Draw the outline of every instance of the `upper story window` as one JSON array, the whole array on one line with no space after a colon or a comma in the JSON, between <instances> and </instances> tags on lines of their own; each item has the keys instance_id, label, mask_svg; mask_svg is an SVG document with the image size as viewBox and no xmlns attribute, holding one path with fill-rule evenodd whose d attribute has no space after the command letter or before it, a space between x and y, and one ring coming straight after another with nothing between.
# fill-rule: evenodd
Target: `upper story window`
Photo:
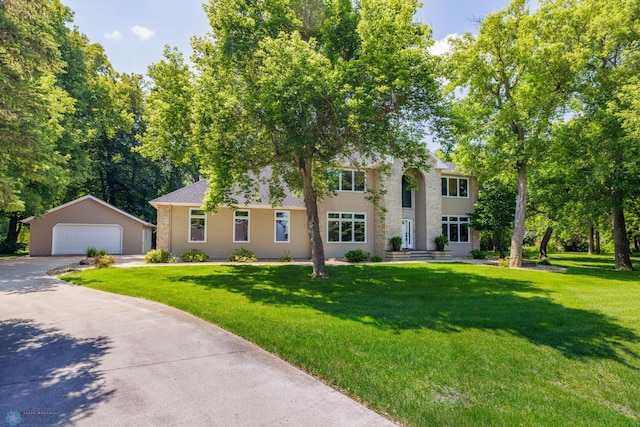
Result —
<instances>
[{"instance_id":1,"label":"upper story window","mask_svg":"<svg viewBox=\"0 0 640 427\"><path fill-rule=\"evenodd\" d=\"M206 214L204 210L198 209L189 209L189 242L194 243L206 243Z\"/></svg>"},{"instance_id":2,"label":"upper story window","mask_svg":"<svg viewBox=\"0 0 640 427\"><path fill-rule=\"evenodd\" d=\"M442 183L442 196L451 197L455 197L468 198L468 178L462 178L444 177L441 179Z\"/></svg>"},{"instance_id":3,"label":"upper story window","mask_svg":"<svg viewBox=\"0 0 640 427\"><path fill-rule=\"evenodd\" d=\"M402 207L405 208L412 208L412 192L409 187L410 187L410 184L408 179L405 174L402 177Z\"/></svg>"},{"instance_id":4,"label":"upper story window","mask_svg":"<svg viewBox=\"0 0 640 427\"><path fill-rule=\"evenodd\" d=\"M330 176L334 186L338 191L347 192L364 192L366 189L366 176L364 171L352 170L330 170Z\"/></svg>"},{"instance_id":5,"label":"upper story window","mask_svg":"<svg viewBox=\"0 0 640 427\"><path fill-rule=\"evenodd\" d=\"M250 242L250 216L248 210L235 210L234 213L233 243Z\"/></svg>"}]
</instances>

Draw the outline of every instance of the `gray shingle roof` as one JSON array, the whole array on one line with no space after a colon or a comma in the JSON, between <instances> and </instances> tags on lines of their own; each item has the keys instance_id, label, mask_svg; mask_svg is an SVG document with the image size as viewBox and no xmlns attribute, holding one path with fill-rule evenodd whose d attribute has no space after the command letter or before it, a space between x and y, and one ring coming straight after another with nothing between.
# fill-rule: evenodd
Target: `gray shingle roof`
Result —
<instances>
[{"instance_id":1,"label":"gray shingle roof","mask_svg":"<svg viewBox=\"0 0 640 427\"><path fill-rule=\"evenodd\" d=\"M205 194L208 188L208 184L207 180L201 180L194 183L174 191L158 198L154 199L149 202L152 206L163 204L177 204L202 205Z\"/></svg>"},{"instance_id":2,"label":"gray shingle roof","mask_svg":"<svg viewBox=\"0 0 640 427\"><path fill-rule=\"evenodd\" d=\"M208 188L208 180L202 180L192 184L150 201L149 203L155 207L166 204L202 206L206 192ZM238 206L259 206L270 207L269 200L269 189L265 186L261 186L257 195L260 199L260 202L252 201L249 204L241 194L234 197L238 200ZM305 208L304 200L293 195L289 192L284 199L281 207L286 208Z\"/></svg>"},{"instance_id":3,"label":"gray shingle roof","mask_svg":"<svg viewBox=\"0 0 640 427\"><path fill-rule=\"evenodd\" d=\"M44 213L42 216L44 216L48 214L65 208L86 200L91 200L99 204L120 214L136 221L140 223L145 226L151 227L155 227L155 225L143 220L104 201L94 196L89 194L59 206L53 208ZM35 219L36 219L36 216L31 216L20 221L23 223L29 223Z\"/></svg>"}]
</instances>

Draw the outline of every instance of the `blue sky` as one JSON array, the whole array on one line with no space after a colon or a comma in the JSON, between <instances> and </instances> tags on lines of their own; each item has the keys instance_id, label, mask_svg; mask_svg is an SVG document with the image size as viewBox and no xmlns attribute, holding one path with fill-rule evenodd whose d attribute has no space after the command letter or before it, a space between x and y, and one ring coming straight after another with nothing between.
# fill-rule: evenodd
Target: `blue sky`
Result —
<instances>
[{"instance_id":1,"label":"blue sky","mask_svg":"<svg viewBox=\"0 0 640 427\"><path fill-rule=\"evenodd\" d=\"M109 59L117 72L146 74L147 66L161 60L164 45L177 46L187 58L191 55L190 38L195 35L204 35L209 29L207 20L201 6L204 0L61 0L75 12L74 23L94 43L100 43L104 48ZM434 40L441 40L450 34L462 34L466 32L478 32L476 20L507 5L510 0L423 0L424 5L419 11L415 19L430 25L433 29Z\"/></svg>"}]
</instances>

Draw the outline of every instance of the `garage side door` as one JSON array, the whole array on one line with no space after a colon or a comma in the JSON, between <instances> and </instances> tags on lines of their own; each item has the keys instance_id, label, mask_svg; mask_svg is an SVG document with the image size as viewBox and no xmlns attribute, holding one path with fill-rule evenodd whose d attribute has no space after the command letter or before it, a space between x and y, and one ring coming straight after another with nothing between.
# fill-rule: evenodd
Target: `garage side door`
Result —
<instances>
[{"instance_id":1,"label":"garage side door","mask_svg":"<svg viewBox=\"0 0 640 427\"><path fill-rule=\"evenodd\" d=\"M53 228L52 251L52 255L71 255L84 254L87 248L92 247L99 249L104 249L110 254L121 254L122 250L122 228L116 224L58 224Z\"/></svg>"}]
</instances>

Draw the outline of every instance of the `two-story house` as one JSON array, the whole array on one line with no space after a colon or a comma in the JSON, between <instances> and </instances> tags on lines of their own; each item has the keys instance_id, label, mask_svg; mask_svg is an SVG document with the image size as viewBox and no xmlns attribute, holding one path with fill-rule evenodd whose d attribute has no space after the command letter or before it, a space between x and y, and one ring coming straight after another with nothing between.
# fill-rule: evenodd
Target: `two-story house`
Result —
<instances>
[{"instance_id":1,"label":"two-story house","mask_svg":"<svg viewBox=\"0 0 640 427\"><path fill-rule=\"evenodd\" d=\"M358 248L387 259L422 259L436 249L434 238L441 234L447 235L450 243L446 249L454 256L467 256L470 250L479 248L479 234L470 227L468 213L473 211L478 192L477 179L460 173L453 164L443 162L432 156L430 160L431 167L428 171L410 172L404 170L400 162L392 163L384 174L379 166L358 169L346 167L336 171L337 193L319 202L319 218L326 258L342 258L347 251ZM158 213L157 224L157 248L179 255L193 248L200 249L214 259L225 259L235 250L242 247L252 251L259 259L278 259L286 253L297 259L309 259L311 255L305 208L302 198L289 193L279 207L273 207L266 202L246 203L238 196L239 205L236 211L223 206L214 214L203 212L202 205L209 184L203 180L151 201ZM402 236L404 255L392 257L388 241L392 236ZM384 207L385 215L370 200L368 189L378 191L384 187L385 192L380 192L379 207ZM409 185L408 174L412 175L418 187ZM262 200L268 200L267 194L263 194Z\"/></svg>"}]
</instances>

